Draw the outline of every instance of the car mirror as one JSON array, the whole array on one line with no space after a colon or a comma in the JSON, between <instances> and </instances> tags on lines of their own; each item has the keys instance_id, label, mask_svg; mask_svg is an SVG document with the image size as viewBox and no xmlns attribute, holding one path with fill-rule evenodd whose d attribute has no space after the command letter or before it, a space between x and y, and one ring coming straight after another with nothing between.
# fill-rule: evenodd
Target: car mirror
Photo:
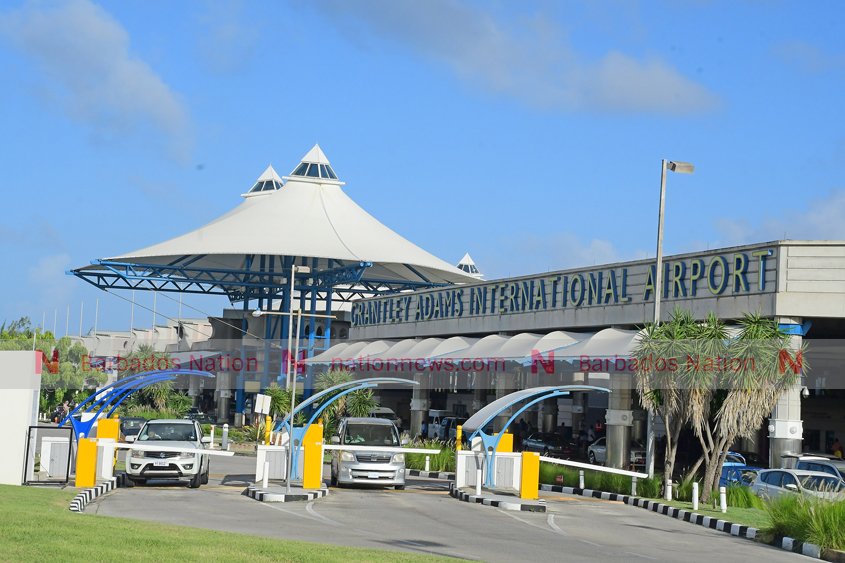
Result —
<instances>
[{"instance_id":1,"label":"car mirror","mask_svg":"<svg viewBox=\"0 0 845 563\"><path fill-rule=\"evenodd\" d=\"M211 437L209 436L203 436L201 439L201 443L204 444L211 444Z\"/></svg>"},{"instance_id":2,"label":"car mirror","mask_svg":"<svg viewBox=\"0 0 845 563\"><path fill-rule=\"evenodd\" d=\"M400 441L400 445L403 446L409 444L409 440L407 437L403 437Z\"/></svg>"},{"instance_id":3,"label":"car mirror","mask_svg":"<svg viewBox=\"0 0 845 563\"><path fill-rule=\"evenodd\" d=\"M330 442L333 444L340 444L340 440L339 436L333 436L330 438Z\"/></svg>"},{"instance_id":4,"label":"car mirror","mask_svg":"<svg viewBox=\"0 0 845 563\"><path fill-rule=\"evenodd\" d=\"M136 440L136 435L128 435L130 436L125 436L125 442L130 443L134 443Z\"/></svg>"},{"instance_id":5,"label":"car mirror","mask_svg":"<svg viewBox=\"0 0 845 563\"><path fill-rule=\"evenodd\" d=\"M784 484L784 488L790 491L794 492L798 492L798 490L799 490L797 485L792 483Z\"/></svg>"}]
</instances>

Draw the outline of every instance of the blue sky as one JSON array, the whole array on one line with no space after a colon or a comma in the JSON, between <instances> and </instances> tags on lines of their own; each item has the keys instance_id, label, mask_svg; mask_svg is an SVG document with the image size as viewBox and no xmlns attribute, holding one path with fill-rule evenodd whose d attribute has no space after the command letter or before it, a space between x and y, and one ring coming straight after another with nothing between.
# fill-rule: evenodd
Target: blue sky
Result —
<instances>
[{"instance_id":1,"label":"blue sky","mask_svg":"<svg viewBox=\"0 0 845 563\"><path fill-rule=\"evenodd\" d=\"M670 253L782 238L845 239L845 37L840 30L845 8L841 2L818 2L810 9L796 2L490 2L424 1L195 2L4 2L0 10L0 64L3 70L0 183L6 204L0 222L2 260L0 319L57 317L60 335L70 305L72 333L78 331L80 301L85 301L84 331L93 325L94 299L100 298L100 328L126 329L130 306L64 274L67 269L154 243L195 228L233 207L268 163L287 174L314 143L319 141L351 195L362 206L405 237L452 263L469 251L488 279L654 255L660 158L693 161L695 175L669 177L665 248ZM219 300L192 298L187 303L213 315L224 305ZM173 316L178 305L160 298L159 311ZM136 311L136 326L151 322L151 313ZM138 295L139 302L151 306L152 295Z\"/></svg>"}]
</instances>

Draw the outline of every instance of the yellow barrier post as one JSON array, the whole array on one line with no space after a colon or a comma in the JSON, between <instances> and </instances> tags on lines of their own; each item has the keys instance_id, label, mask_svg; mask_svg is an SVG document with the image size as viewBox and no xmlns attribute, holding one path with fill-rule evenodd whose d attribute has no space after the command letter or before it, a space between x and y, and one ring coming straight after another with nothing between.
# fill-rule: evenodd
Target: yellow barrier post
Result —
<instances>
[{"instance_id":1,"label":"yellow barrier post","mask_svg":"<svg viewBox=\"0 0 845 563\"><path fill-rule=\"evenodd\" d=\"M265 418L265 430L264 435L265 433L264 441L265 445L269 445L271 436L272 428L272 419L268 414Z\"/></svg>"},{"instance_id":2,"label":"yellow barrier post","mask_svg":"<svg viewBox=\"0 0 845 563\"><path fill-rule=\"evenodd\" d=\"M513 434L506 432L502 433L495 452L504 453L513 453Z\"/></svg>"},{"instance_id":3,"label":"yellow barrier post","mask_svg":"<svg viewBox=\"0 0 845 563\"><path fill-rule=\"evenodd\" d=\"M521 460L522 462L520 484L520 498L524 499L535 500L539 498L539 478L540 456L538 452L522 452Z\"/></svg>"},{"instance_id":4,"label":"yellow barrier post","mask_svg":"<svg viewBox=\"0 0 845 563\"><path fill-rule=\"evenodd\" d=\"M105 418L99 420L97 423L97 439L101 438L114 439L117 443L120 438L120 422L118 418L111 418L107 419Z\"/></svg>"},{"instance_id":5,"label":"yellow barrier post","mask_svg":"<svg viewBox=\"0 0 845 563\"><path fill-rule=\"evenodd\" d=\"M312 424L308 429L303 439L304 454L303 459L303 489L320 489L322 485L323 455L323 428L322 424Z\"/></svg>"},{"instance_id":6,"label":"yellow barrier post","mask_svg":"<svg viewBox=\"0 0 845 563\"><path fill-rule=\"evenodd\" d=\"M461 451L462 449L462 425L457 425L456 428L456 438L455 447L456 451Z\"/></svg>"},{"instance_id":7,"label":"yellow barrier post","mask_svg":"<svg viewBox=\"0 0 845 563\"><path fill-rule=\"evenodd\" d=\"M96 484L97 447L96 439L82 438L78 440L76 462L76 473L75 486L82 488L94 487Z\"/></svg>"}]
</instances>

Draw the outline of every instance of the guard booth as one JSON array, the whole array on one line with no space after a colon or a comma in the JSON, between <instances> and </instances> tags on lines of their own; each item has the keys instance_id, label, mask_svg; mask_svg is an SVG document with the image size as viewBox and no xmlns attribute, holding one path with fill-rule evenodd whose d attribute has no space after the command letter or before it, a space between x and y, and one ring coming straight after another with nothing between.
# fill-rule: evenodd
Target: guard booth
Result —
<instances>
[{"instance_id":1,"label":"guard booth","mask_svg":"<svg viewBox=\"0 0 845 563\"><path fill-rule=\"evenodd\" d=\"M28 485L42 485L47 484L64 485L68 483L70 477L72 465L76 452L72 429L68 427L62 428L51 426L29 426L26 444L23 484Z\"/></svg>"}]
</instances>

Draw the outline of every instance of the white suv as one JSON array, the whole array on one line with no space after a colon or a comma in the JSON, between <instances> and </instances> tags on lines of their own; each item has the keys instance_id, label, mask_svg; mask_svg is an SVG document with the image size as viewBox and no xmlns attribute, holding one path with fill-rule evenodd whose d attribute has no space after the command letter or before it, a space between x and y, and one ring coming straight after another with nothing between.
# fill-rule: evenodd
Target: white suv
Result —
<instances>
[{"instance_id":1,"label":"white suv","mask_svg":"<svg viewBox=\"0 0 845 563\"><path fill-rule=\"evenodd\" d=\"M131 482L141 484L150 479L190 479L189 487L195 488L208 483L209 465L209 457L201 454L205 444L210 442L210 438L203 437L199 423L193 420L175 419L173 420L151 420L146 423L133 441L137 444L161 446L167 450L132 449L128 452L125 463L127 476Z\"/></svg>"}]
</instances>

